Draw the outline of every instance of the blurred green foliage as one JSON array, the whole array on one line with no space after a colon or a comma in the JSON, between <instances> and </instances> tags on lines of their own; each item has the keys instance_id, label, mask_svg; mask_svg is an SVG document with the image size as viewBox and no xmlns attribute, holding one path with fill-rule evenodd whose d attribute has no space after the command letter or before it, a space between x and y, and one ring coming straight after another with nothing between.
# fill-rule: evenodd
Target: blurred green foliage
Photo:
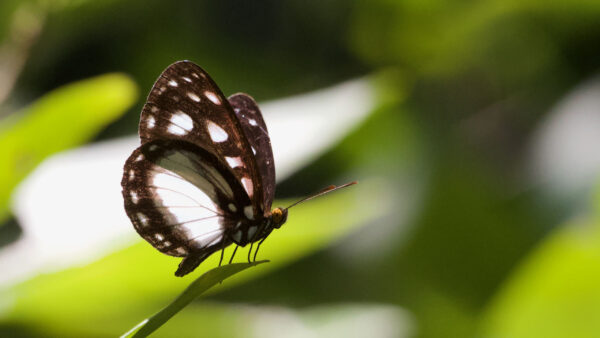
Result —
<instances>
[{"instance_id":1,"label":"blurred green foliage","mask_svg":"<svg viewBox=\"0 0 600 338\"><path fill-rule=\"evenodd\" d=\"M122 74L109 74L82 81L54 90L19 112L0 121L0 147L3 151L0 161L0 220L6 215L10 194L14 186L45 158L53 153L79 145L91 139L100 131L130 108L137 96L137 87L130 78Z\"/></svg>"},{"instance_id":2,"label":"blurred green foliage","mask_svg":"<svg viewBox=\"0 0 600 338\"><path fill-rule=\"evenodd\" d=\"M325 304L382 303L407 310L419 337L594 337L600 330L595 320L600 312L598 273L598 210L563 202L548 203L542 187L530 185L524 177L530 143L549 112L571 89L597 74L600 67L600 3L595 0L557 1L417 1L364 0L350 1L184 1L132 0L126 1L78 2L50 10L7 104L18 108L58 87L86 77L117 71L129 73L146 93L160 71L175 60L191 59L210 71L225 93L248 92L261 101L322 87L367 73L377 73L378 102L377 111L340 143L278 186L278 197L298 196L345 178L360 179L359 188L294 209L289 224L269 237L259 255L274 262L225 283L203 303L193 305L156 333L167 337L199 332L225 337L240 335L235 327L248 328L250 319L236 306L273 305L308 311ZM102 336L118 334L170 300L187 282L171 278L175 262L140 243L87 266L34 278L1 295L8 312L0 327L0 334L28 336ZM127 79L124 90L105 84L122 98L105 99L100 89L84 101L99 109L106 104L115 104L113 113L97 113L86 134L74 134L69 147L83 142L101 130L98 140L136 133L142 99L134 109L127 109L136 95ZM3 132L15 134L13 148L33 142L45 143L57 133L66 136L64 118L75 118L51 103L54 127L41 131L19 127L37 104L3 120ZM51 151L46 149L28 157L23 171L7 165L9 190ZM16 10L18 1L0 2L0 42L9 35L8 20ZM27 141L25 129L45 136ZM20 151L3 159L11 162L27 153ZM577 199L598 204L585 194ZM212 257L205 265L214 267L217 257ZM67 107L79 100L66 97Z\"/></svg>"},{"instance_id":3,"label":"blurred green foliage","mask_svg":"<svg viewBox=\"0 0 600 338\"><path fill-rule=\"evenodd\" d=\"M567 336L582 337L595 337L600 331L600 324L596 319L600 314L600 239L600 200L596 198L593 214L587 217L574 220L551 234L519 267L503 289L492 302L483 325L483 335L490 337L563 337Z\"/></svg>"}]
</instances>

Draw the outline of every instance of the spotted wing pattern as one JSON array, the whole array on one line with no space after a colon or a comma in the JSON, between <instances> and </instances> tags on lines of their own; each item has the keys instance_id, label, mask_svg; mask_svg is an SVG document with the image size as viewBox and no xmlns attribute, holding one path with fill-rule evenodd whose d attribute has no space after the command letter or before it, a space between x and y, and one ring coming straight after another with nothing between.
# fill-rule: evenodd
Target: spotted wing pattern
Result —
<instances>
[{"instance_id":1,"label":"spotted wing pattern","mask_svg":"<svg viewBox=\"0 0 600 338\"><path fill-rule=\"evenodd\" d=\"M275 170L272 149L268 131L260 110L253 98L246 94L239 93L231 96L228 99L240 123L245 136L249 143L252 151L256 159L259 175L262 180L263 196L262 196L264 208L266 212L270 211L272 201L273 201L275 190Z\"/></svg>"},{"instance_id":2,"label":"spotted wing pattern","mask_svg":"<svg viewBox=\"0 0 600 338\"><path fill-rule=\"evenodd\" d=\"M224 161L237 179L245 189L253 205L253 218L262 217L265 211L265 205L262 181L256 160L253 155L250 144L246 138L241 125L228 101L214 82L203 69L189 61L180 61L169 66L160 76L152 88L141 114L139 132L142 143L168 139L186 141L208 151Z\"/></svg>"}]
</instances>

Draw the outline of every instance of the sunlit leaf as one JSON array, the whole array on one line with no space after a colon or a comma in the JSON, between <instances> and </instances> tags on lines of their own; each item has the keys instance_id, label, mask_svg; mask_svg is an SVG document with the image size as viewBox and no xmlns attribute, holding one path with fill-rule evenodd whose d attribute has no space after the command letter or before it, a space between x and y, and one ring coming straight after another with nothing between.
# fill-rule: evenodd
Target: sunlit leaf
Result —
<instances>
[{"instance_id":1,"label":"sunlit leaf","mask_svg":"<svg viewBox=\"0 0 600 338\"><path fill-rule=\"evenodd\" d=\"M10 193L14 186L48 155L81 144L93 137L108 124L123 114L133 103L138 95L135 83L127 76L120 74L107 74L68 85L50 92L16 115L20 118L0 121L0 148L2 152L0 159L0 218L6 214Z\"/></svg>"},{"instance_id":2,"label":"sunlit leaf","mask_svg":"<svg viewBox=\"0 0 600 338\"><path fill-rule=\"evenodd\" d=\"M124 335L121 337L145 337L152 333L189 304L196 298L207 290L231 276L253 266L266 262L268 261L260 261L252 263L237 263L218 267L207 272L202 275L190 284L174 301L151 317L144 320Z\"/></svg>"},{"instance_id":3,"label":"sunlit leaf","mask_svg":"<svg viewBox=\"0 0 600 338\"><path fill-rule=\"evenodd\" d=\"M85 267L72 269L38 277L0 293L0 299L5 299L8 304L3 321L23 323L63 336L85 335L87 327L102 324L112 334L121 334L137 321L148 315L148 309L162 307L189 283L189 278L177 278L173 276L179 260L159 253L147 243L141 242ZM257 277L325 247L341 239L352 231L390 212L392 197L386 186L375 181L364 181L355 186L300 205L290 210L288 221L284 226L271 234L261 247L257 259L268 259L272 262L260 269L254 269L232 277L217 288L229 287L248 279ZM212 255L189 277L197 276L218 264L219 255ZM247 249L242 249L237 252L236 263L247 260ZM276 201L275 205L288 205L289 201ZM231 247L224 252L228 258L232 251ZM124 319L128 320L129 325L123 323Z\"/></svg>"}]
</instances>

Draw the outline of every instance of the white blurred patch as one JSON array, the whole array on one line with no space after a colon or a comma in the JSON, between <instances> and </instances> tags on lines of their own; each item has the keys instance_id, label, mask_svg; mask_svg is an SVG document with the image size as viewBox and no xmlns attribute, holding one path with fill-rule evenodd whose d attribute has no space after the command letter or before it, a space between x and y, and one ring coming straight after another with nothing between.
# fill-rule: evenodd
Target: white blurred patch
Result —
<instances>
[{"instance_id":1,"label":"white blurred patch","mask_svg":"<svg viewBox=\"0 0 600 338\"><path fill-rule=\"evenodd\" d=\"M355 338L395 338L410 337L414 335L413 320L407 312L398 307L387 305L361 304L343 304L339 305L314 307L299 311L295 311L289 308L279 307L253 307L247 308L247 316L252 326L251 331L242 336L266 338L284 337L291 338L330 338L334 337Z\"/></svg>"},{"instance_id":2,"label":"white blurred patch","mask_svg":"<svg viewBox=\"0 0 600 338\"><path fill-rule=\"evenodd\" d=\"M425 185L421 177L410 174L397 182L392 189L387 181L374 178L363 180L358 184L371 186L370 192L376 192L376 196L368 197L364 199L378 202L371 207L378 210L383 210L392 212L382 212L379 217L374 219L367 225L361 227L347 237L341 242L337 243L331 247L332 258L336 259L336 264L350 266L364 266L365 268L378 263L383 259L390 256L396 248L401 247L407 238L406 233L414 222L414 217L418 215L419 207L422 203L425 192L423 189Z\"/></svg>"},{"instance_id":3,"label":"white blurred patch","mask_svg":"<svg viewBox=\"0 0 600 338\"><path fill-rule=\"evenodd\" d=\"M120 182L124 163L131 153L140 144L136 137L91 145L52 156L41 164L19 187L13 197L13 211L23 229L22 238L13 245L0 249L0 285L5 284L34 275L39 272L54 271L76 264L84 264L94 260L113 250L134 242L138 237L124 211Z\"/></svg>"},{"instance_id":4,"label":"white blurred patch","mask_svg":"<svg viewBox=\"0 0 600 338\"><path fill-rule=\"evenodd\" d=\"M531 145L528 167L529 180L535 185L543 187L547 192L560 198L571 198L589 194L600 176L600 78L596 78L575 88L556 105L534 135Z\"/></svg>"},{"instance_id":5,"label":"white blurred patch","mask_svg":"<svg viewBox=\"0 0 600 338\"><path fill-rule=\"evenodd\" d=\"M140 240L124 210L120 184L125 160L139 144L139 137L133 136L129 138L99 143L55 155L43 162L19 187L13 197L13 211L23 228L23 235L20 240L0 251L0 285L28 278L42 272L59 270L77 264L86 264L112 251ZM338 141L367 116L375 108L374 92L367 79L361 79L348 82L326 89L290 98L278 100L260 105L270 133L278 180L285 178L311 161Z\"/></svg>"},{"instance_id":6,"label":"white blurred patch","mask_svg":"<svg viewBox=\"0 0 600 338\"><path fill-rule=\"evenodd\" d=\"M316 158L325 150L337 142L370 113L375 105L375 92L371 85L366 79L350 81L330 88L281 100L263 103L259 105L270 135L277 175L278 180L287 177Z\"/></svg>"}]
</instances>

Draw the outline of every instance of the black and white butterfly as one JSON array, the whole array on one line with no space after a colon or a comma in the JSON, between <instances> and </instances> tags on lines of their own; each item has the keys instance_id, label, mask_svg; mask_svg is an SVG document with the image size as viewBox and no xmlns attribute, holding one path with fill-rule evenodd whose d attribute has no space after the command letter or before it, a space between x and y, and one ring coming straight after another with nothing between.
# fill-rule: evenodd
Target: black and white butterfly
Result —
<instances>
[{"instance_id":1,"label":"black and white butterfly","mask_svg":"<svg viewBox=\"0 0 600 338\"><path fill-rule=\"evenodd\" d=\"M260 245L273 230L280 227L286 221L289 207L271 209L275 188L275 171L271 146L267 128L256 102L246 94L235 94L226 99L215 83L203 69L189 61L180 61L169 66L160 76L154 85L142 110L139 131L142 145L134 151L125 163L122 184L125 209L136 230L143 238L160 251L171 256L184 257L174 275L182 276L192 271L212 253L221 250L221 262L224 248L233 243L240 247L256 241ZM354 183L353 182L339 187L331 186L303 201Z\"/></svg>"}]
</instances>

